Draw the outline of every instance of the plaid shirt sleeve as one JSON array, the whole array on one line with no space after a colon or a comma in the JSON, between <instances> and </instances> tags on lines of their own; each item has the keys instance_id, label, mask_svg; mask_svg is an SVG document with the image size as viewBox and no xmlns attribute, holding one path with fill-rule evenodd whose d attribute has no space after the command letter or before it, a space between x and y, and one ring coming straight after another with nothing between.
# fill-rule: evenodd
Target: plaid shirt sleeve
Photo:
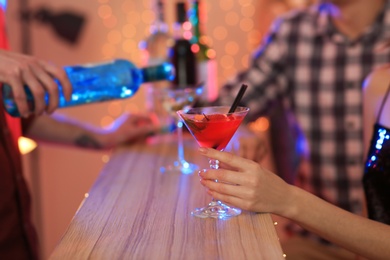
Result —
<instances>
[{"instance_id":1,"label":"plaid shirt sleeve","mask_svg":"<svg viewBox=\"0 0 390 260\"><path fill-rule=\"evenodd\" d=\"M242 84L248 84L248 89L244 96L240 105L251 107L251 112L246 119L252 121L259 117L260 115L265 114L272 103L285 94L287 87L285 78L283 61L287 49L286 43L281 34L283 24L281 18L272 25L267 37L265 37L263 43L252 57L251 63L249 68L237 74L234 78L229 81L221 88L219 97L217 101L219 105L231 105Z\"/></svg>"}]
</instances>

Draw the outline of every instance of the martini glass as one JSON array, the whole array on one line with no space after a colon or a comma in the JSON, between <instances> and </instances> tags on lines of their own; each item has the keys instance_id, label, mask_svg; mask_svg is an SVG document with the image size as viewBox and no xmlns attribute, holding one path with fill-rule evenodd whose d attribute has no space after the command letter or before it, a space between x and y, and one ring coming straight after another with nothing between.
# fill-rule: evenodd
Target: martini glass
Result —
<instances>
[{"instance_id":1,"label":"martini glass","mask_svg":"<svg viewBox=\"0 0 390 260\"><path fill-rule=\"evenodd\" d=\"M224 150L240 125L249 110L247 107L237 107L231 114L229 111L230 107L224 106L218 107L205 107L193 108L186 110L181 110L177 112L197 142L199 146L204 147L213 148L222 151ZM241 209L235 208L227 205L213 198L211 202L205 207L195 209L191 214L197 217L206 218L210 217L214 218L223 219L239 215L241 213ZM209 159L210 169L219 169L219 160Z\"/></svg>"},{"instance_id":2,"label":"martini glass","mask_svg":"<svg viewBox=\"0 0 390 260\"><path fill-rule=\"evenodd\" d=\"M162 89L160 93L160 99L162 107L166 110L173 119L176 126L177 138L178 144L177 155L177 159L171 164L160 168L160 173L174 173L191 174L199 168L196 164L191 163L185 160L184 156L183 137L183 123L182 121L176 112L179 110L183 110L185 111L192 107L200 97L203 89L201 85L193 88L191 87L180 89Z\"/></svg>"}]
</instances>

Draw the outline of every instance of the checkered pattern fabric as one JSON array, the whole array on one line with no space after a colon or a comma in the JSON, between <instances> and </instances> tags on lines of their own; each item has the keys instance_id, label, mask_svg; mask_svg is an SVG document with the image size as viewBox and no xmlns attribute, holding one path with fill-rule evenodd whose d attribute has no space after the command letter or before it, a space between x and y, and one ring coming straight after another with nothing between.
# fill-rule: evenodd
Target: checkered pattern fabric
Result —
<instances>
[{"instance_id":1,"label":"checkered pattern fabric","mask_svg":"<svg viewBox=\"0 0 390 260\"><path fill-rule=\"evenodd\" d=\"M241 103L251 108L248 118L253 120L264 114L275 100L282 100L293 111L300 126L304 133L309 151L309 163L311 171L300 177L303 187L324 199L349 211L361 213L363 158L363 144L362 91L364 78L376 67L390 62L390 49L376 51L381 44L390 39L390 2L387 2L385 7L372 26L366 30L362 36L352 41L339 32L331 23L328 4L317 4L305 10L294 11L277 19L271 28L268 36L253 57L250 67L230 81L222 88L218 103L230 105L242 82L250 85Z\"/></svg>"}]
</instances>

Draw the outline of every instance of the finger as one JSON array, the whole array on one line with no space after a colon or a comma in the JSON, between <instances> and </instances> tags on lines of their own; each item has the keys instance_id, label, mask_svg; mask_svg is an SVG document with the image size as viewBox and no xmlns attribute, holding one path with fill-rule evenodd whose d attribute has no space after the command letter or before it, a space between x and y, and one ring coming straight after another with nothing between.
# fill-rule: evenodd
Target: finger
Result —
<instances>
[{"instance_id":1,"label":"finger","mask_svg":"<svg viewBox=\"0 0 390 260\"><path fill-rule=\"evenodd\" d=\"M220 193L217 192L212 190L209 190L206 192L216 200L221 201L226 204L245 210L251 210L250 205L250 203L246 200L239 197L234 196Z\"/></svg>"},{"instance_id":2,"label":"finger","mask_svg":"<svg viewBox=\"0 0 390 260\"><path fill-rule=\"evenodd\" d=\"M65 99L69 101L71 99L72 91L72 86L70 81L66 72L63 68L57 66L51 63L43 61L40 61L40 65L49 73L60 82L60 83L62 90Z\"/></svg>"},{"instance_id":3,"label":"finger","mask_svg":"<svg viewBox=\"0 0 390 260\"><path fill-rule=\"evenodd\" d=\"M27 103L27 99L22 81L17 78L11 78L9 82L10 87L11 85L12 93L13 97L20 115L23 117L28 117L30 113L30 110Z\"/></svg>"},{"instance_id":4,"label":"finger","mask_svg":"<svg viewBox=\"0 0 390 260\"><path fill-rule=\"evenodd\" d=\"M243 205L242 201L246 200L244 196L240 190L243 187L224 184L218 183L210 181L204 181L204 180L200 182L207 188L208 188L207 192L215 199L222 201L227 204L240 207Z\"/></svg>"},{"instance_id":5,"label":"finger","mask_svg":"<svg viewBox=\"0 0 390 260\"><path fill-rule=\"evenodd\" d=\"M34 74L31 70L31 69L28 68L23 70L22 76L24 81L31 91L32 94L34 98L34 105L35 107L34 112L37 116L43 113L46 107L45 96L45 90L43 86L38 80Z\"/></svg>"},{"instance_id":6,"label":"finger","mask_svg":"<svg viewBox=\"0 0 390 260\"><path fill-rule=\"evenodd\" d=\"M200 181L202 185L210 190L214 191L218 193L226 195L239 197L243 197L244 195L243 187L242 186L226 183L220 182L218 179L218 181L202 179Z\"/></svg>"},{"instance_id":7,"label":"finger","mask_svg":"<svg viewBox=\"0 0 390 260\"><path fill-rule=\"evenodd\" d=\"M59 90L57 85L53 78L52 78L50 74L48 74L39 64L38 66L34 66L32 69L35 75L38 79L44 88L48 95L48 103L46 107L46 112L50 114L58 107L59 101Z\"/></svg>"},{"instance_id":8,"label":"finger","mask_svg":"<svg viewBox=\"0 0 390 260\"><path fill-rule=\"evenodd\" d=\"M225 169L220 169L216 170L206 169L208 170L201 171L199 174L200 177L205 180L210 180L214 182L216 180L220 183L224 183L234 185L243 185L247 183L247 182L243 175L246 173L227 170Z\"/></svg>"},{"instance_id":9,"label":"finger","mask_svg":"<svg viewBox=\"0 0 390 260\"><path fill-rule=\"evenodd\" d=\"M211 148L201 147L198 151L203 155L209 157L209 158L218 160L228 166L231 167L235 168L239 170L242 170L245 165L249 163L253 163L251 161L240 157L228 152L222 152Z\"/></svg>"}]
</instances>

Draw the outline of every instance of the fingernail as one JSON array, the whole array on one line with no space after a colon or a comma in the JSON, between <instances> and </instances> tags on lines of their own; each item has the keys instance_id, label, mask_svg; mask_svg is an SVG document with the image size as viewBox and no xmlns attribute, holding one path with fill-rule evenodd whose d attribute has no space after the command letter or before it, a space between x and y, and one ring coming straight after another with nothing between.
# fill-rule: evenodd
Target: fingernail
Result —
<instances>
[{"instance_id":1,"label":"fingernail","mask_svg":"<svg viewBox=\"0 0 390 260\"><path fill-rule=\"evenodd\" d=\"M198 174L201 178L202 177L206 174L207 169L203 169L199 171L198 170Z\"/></svg>"},{"instance_id":2,"label":"fingernail","mask_svg":"<svg viewBox=\"0 0 390 260\"><path fill-rule=\"evenodd\" d=\"M199 147L198 150L200 153L205 154L207 153L207 149L203 147Z\"/></svg>"}]
</instances>

